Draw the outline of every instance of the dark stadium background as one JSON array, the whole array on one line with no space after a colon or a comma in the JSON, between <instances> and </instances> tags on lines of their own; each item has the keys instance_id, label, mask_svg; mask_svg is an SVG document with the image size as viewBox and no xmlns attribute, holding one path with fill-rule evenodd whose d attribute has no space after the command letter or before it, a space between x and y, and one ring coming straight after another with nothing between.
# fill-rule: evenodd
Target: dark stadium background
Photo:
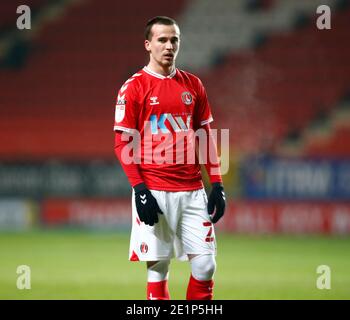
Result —
<instances>
[{"instance_id":1,"label":"dark stadium background","mask_svg":"<svg viewBox=\"0 0 350 320\"><path fill-rule=\"evenodd\" d=\"M3 0L0 6L0 298L143 299L145 275L144 266L127 263L128 237L131 223L130 186L113 152L113 126L115 101L118 90L127 79L148 62L143 46L143 30L148 19L157 15L172 16L178 21L182 32L181 49L176 67L198 74L206 87L214 118L213 128L230 130L230 147L220 151L229 153L229 171L223 176L228 203L225 217L217 224L218 246L217 297L223 299L350 298L349 256L350 204L350 5L346 0L309 1L277 0L192 0L166 1L28 0L23 2ZM16 290L16 267L21 264L32 266L32 289L27 292ZM329 265L335 285L329 291L316 289L317 265ZM174 263L174 298L183 298L187 278L181 278L180 271L189 272L186 266ZM18 5L28 5L31 10L31 30L17 30ZM316 9L322 4L331 8L331 29L318 30ZM123 277L122 269L130 272ZM120 278L125 288L120 290ZM69 284L60 286L61 280ZM90 269L80 273L88 265Z\"/></svg>"}]
</instances>

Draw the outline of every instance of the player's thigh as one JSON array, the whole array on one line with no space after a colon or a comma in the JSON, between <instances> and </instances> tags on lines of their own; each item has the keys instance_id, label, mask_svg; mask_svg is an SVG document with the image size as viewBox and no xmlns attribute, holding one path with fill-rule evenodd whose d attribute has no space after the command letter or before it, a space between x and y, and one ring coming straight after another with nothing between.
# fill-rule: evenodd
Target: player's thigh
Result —
<instances>
[{"instance_id":1,"label":"player's thigh","mask_svg":"<svg viewBox=\"0 0 350 320\"><path fill-rule=\"evenodd\" d=\"M207 210L207 198L204 189L201 189L186 193L183 203L182 212L182 218L179 224L178 235L182 242L185 251L187 255L198 254L216 254L216 244L214 227L210 220Z\"/></svg>"},{"instance_id":2,"label":"player's thigh","mask_svg":"<svg viewBox=\"0 0 350 320\"><path fill-rule=\"evenodd\" d=\"M156 199L160 208L164 213L163 215L159 215L159 222L152 226L147 225L139 220L133 196L132 210L133 212L131 239L130 240L129 259L132 260L150 261L167 260L173 255L173 243L174 235L169 226L165 217L166 213L164 204L165 202L163 193L151 190L152 194Z\"/></svg>"}]
</instances>

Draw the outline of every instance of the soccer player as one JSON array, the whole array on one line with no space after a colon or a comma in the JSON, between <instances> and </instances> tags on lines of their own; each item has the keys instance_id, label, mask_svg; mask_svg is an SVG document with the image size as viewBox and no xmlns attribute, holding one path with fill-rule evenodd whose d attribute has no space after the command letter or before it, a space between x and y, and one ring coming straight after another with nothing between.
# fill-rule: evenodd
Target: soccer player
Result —
<instances>
[{"instance_id":1,"label":"soccer player","mask_svg":"<svg viewBox=\"0 0 350 320\"><path fill-rule=\"evenodd\" d=\"M209 300L213 298L213 277L216 267L216 244L213 224L223 216L225 209L225 196L215 142L211 132L210 123L213 119L205 90L201 82L196 76L175 67L175 62L180 46L180 29L175 20L161 15L149 20L146 26L144 46L149 55L149 63L126 81L119 91L116 104L114 129L115 133L115 153L133 188L132 197L132 226L129 255L129 261L147 261L147 299L169 299L168 281L170 258L176 257L181 260L190 260L191 272L186 295L188 300ZM203 187L198 152L191 159L191 150L199 144L198 139L205 137L205 147L199 147L199 154L207 160L204 164L212 185L211 193L208 200ZM134 149L130 141L139 142ZM200 130L206 135L192 134ZM198 138L195 145L194 136Z\"/></svg>"}]
</instances>

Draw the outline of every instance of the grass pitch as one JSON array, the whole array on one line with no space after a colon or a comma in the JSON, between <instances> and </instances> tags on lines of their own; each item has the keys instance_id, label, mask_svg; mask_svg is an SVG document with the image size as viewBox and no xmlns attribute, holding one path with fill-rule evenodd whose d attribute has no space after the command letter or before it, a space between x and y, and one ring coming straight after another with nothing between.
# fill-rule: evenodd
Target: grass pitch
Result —
<instances>
[{"instance_id":1,"label":"grass pitch","mask_svg":"<svg viewBox=\"0 0 350 320\"><path fill-rule=\"evenodd\" d=\"M145 299L146 270L144 263L128 262L129 233L102 233L78 231L42 231L38 230L24 233L0 233L0 299L119 299L134 300ZM215 279L214 298L227 300L246 299L350 299L350 237L296 236L252 236L217 234L218 245L217 268ZM169 287L172 299L185 299L186 289L190 272L189 263L172 260ZM31 290L19 290L16 285L18 276L16 272L18 265L28 265L31 270ZM328 265L331 270L331 289L317 289L316 284L319 275L316 270L319 265Z\"/></svg>"}]
</instances>

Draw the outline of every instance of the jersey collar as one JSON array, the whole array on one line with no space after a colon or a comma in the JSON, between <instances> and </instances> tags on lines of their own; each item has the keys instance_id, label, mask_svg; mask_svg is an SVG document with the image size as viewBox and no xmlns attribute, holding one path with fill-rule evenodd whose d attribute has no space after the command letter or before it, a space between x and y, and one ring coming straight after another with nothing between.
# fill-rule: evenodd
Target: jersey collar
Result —
<instances>
[{"instance_id":1,"label":"jersey collar","mask_svg":"<svg viewBox=\"0 0 350 320\"><path fill-rule=\"evenodd\" d=\"M143 69L144 71L150 75L160 79L173 78L175 76L176 72L176 67L174 70L170 75L166 76L164 76L151 70L146 66Z\"/></svg>"}]
</instances>

